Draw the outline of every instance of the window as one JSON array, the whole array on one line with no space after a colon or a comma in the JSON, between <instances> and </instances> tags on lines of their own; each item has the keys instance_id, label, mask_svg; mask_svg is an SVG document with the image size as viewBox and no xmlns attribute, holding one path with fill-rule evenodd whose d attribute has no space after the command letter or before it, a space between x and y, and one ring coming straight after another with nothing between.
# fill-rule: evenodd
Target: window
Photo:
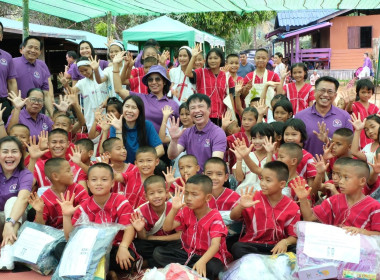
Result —
<instances>
[{"instance_id":1,"label":"window","mask_svg":"<svg viewBox=\"0 0 380 280\"><path fill-rule=\"evenodd\" d=\"M348 48L350 49L367 48L371 48L372 46L372 26L367 26L361 27L356 26L352 27L348 27Z\"/></svg>"}]
</instances>

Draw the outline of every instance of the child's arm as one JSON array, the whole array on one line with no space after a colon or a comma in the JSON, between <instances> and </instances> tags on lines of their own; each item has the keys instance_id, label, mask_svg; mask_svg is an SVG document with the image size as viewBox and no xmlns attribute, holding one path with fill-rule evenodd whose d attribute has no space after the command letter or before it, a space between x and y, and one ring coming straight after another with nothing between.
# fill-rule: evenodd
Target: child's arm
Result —
<instances>
[{"instance_id":1,"label":"child's arm","mask_svg":"<svg viewBox=\"0 0 380 280\"><path fill-rule=\"evenodd\" d=\"M203 255L194 265L192 269L196 271L200 276L205 277L206 277L206 265L215 255L219 250L220 249L221 241L221 237L215 237L211 239L211 244L207 251L203 254Z\"/></svg>"},{"instance_id":2,"label":"child's arm","mask_svg":"<svg viewBox=\"0 0 380 280\"><path fill-rule=\"evenodd\" d=\"M299 199L301 212L302 216L305 221L316 221L318 220L316 216L314 214L310 204L308 198L312 190L312 188L307 189L306 191L305 184L305 180L304 180L300 177L299 176L291 186Z\"/></svg>"},{"instance_id":3,"label":"child's arm","mask_svg":"<svg viewBox=\"0 0 380 280\"><path fill-rule=\"evenodd\" d=\"M280 72L280 81L281 82L277 83L276 89L276 93L279 94L286 94L283 89L283 86L287 77L291 75L290 71L288 71L288 67L286 65L286 67L281 69Z\"/></svg>"},{"instance_id":4,"label":"child's arm","mask_svg":"<svg viewBox=\"0 0 380 280\"><path fill-rule=\"evenodd\" d=\"M70 100L72 105L72 109L74 112L76 116L78 121L74 124L71 131L72 135L75 135L82 127L86 125L86 123L85 118L81 109L81 107L78 101L78 95L77 93L73 93L69 88L68 90L67 88L66 93Z\"/></svg>"},{"instance_id":5,"label":"child's arm","mask_svg":"<svg viewBox=\"0 0 380 280\"><path fill-rule=\"evenodd\" d=\"M244 140L236 139L234 143L232 145L234 149L230 149L235 155L237 158L239 157L243 159L246 165L250 170L252 172L260 176L262 171L262 168L257 165L257 164L253 162L249 155L253 147L253 144L250 145L250 147L247 147L245 142Z\"/></svg>"},{"instance_id":6,"label":"child's arm","mask_svg":"<svg viewBox=\"0 0 380 280\"><path fill-rule=\"evenodd\" d=\"M113 79L115 92L124 100L128 95L129 97L129 90L123 88L122 85L120 76L119 71L120 66L122 59L123 61L123 56L125 52L120 52L114 57L113 64Z\"/></svg>"},{"instance_id":7,"label":"child's arm","mask_svg":"<svg viewBox=\"0 0 380 280\"><path fill-rule=\"evenodd\" d=\"M266 98L260 98L260 99L257 105L253 106L257 109L258 113L257 123L263 122L264 116L268 111L268 107L265 103Z\"/></svg>"},{"instance_id":8,"label":"child's arm","mask_svg":"<svg viewBox=\"0 0 380 280\"><path fill-rule=\"evenodd\" d=\"M283 239L279 241L271 251L272 253L272 255L284 253L288 252L287 251L288 246L293 245L295 245L297 242L297 238L293 236L289 236L288 238Z\"/></svg>"},{"instance_id":9,"label":"child's arm","mask_svg":"<svg viewBox=\"0 0 380 280\"><path fill-rule=\"evenodd\" d=\"M131 72L133 65L133 60L132 55L128 52L124 60L125 60L123 68L120 74L120 76L122 83L127 85L129 84L129 80L130 78L134 78L135 77L131 76Z\"/></svg>"},{"instance_id":10,"label":"child's arm","mask_svg":"<svg viewBox=\"0 0 380 280\"><path fill-rule=\"evenodd\" d=\"M181 225L178 221L175 221L175 217L180 209L186 204L184 203L183 202L183 195L184 197L183 191L180 190L180 187L176 186L175 191L175 193L174 198L171 193L170 196L172 199L172 207L165 219L163 226L163 230L166 232L171 232L169 231L173 230Z\"/></svg>"},{"instance_id":11,"label":"child's arm","mask_svg":"<svg viewBox=\"0 0 380 280\"><path fill-rule=\"evenodd\" d=\"M97 60L97 57L96 54L94 59L91 55L89 58L90 65L93 70L95 74L95 78L97 83L100 84L104 82L107 82L108 79L107 76L103 76L103 77L100 76L99 67L99 60Z\"/></svg>"},{"instance_id":12,"label":"child's arm","mask_svg":"<svg viewBox=\"0 0 380 280\"><path fill-rule=\"evenodd\" d=\"M74 148L71 148L72 154L70 155L69 156L72 162L74 162L76 164L87 174L89 167L81 161L81 154L80 150L78 146L74 146ZM86 186L85 189L87 190Z\"/></svg>"},{"instance_id":13,"label":"child's arm","mask_svg":"<svg viewBox=\"0 0 380 280\"><path fill-rule=\"evenodd\" d=\"M187 76L190 78L193 78L194 76L192 70L193 72L194 65L196 58L202 51L199 44L195 44L197 45L192 49L192 56L186 69L185 74Z\"/></svg>"},{"instance_id":14,"label":"child's arm","mask_svg":"<svg viewBox=\"0 0 380 280\"><path fill-rule=\"evenodd\" d=\"M241 117L242 113L244 110L242 106L241 98L240 98L243 86L243 80L238 80L235 86L235 105L236 111Z\"/></svg>"},{"instance_id":15,"label":"child's arm","mask_svg":"<svg viewBox=\"0 0 380 280\"><path fill-rule=\"evenodd\" d=\"M31 193L29 198L28 202L33 208L36 212L36 214L34 222L40 224L45 225L46 222L45 221L43 218L44 202L37 194L37 193L33 192L35 193Z\"/></svg>"},{"instance_id":16,"label":"child's arm","mask_svg":"<svg viewBox=\"0 0 380 280\"><path fill-rule=\"evenodd\" d=\"M365 154L361 152L359 147L360 137L361 132L364 128L366 119L365 118L362 122L361 119L360 113L358 113L358 117L355 116L355 114L351 114L351 120L349 120L355 130L353 139L351 147L351 154L361 160L367 161Z\"/></svg>"},{"instance_id":17,"label":"child's arm","mask_svg":"<svg viewBox=\"0 0 380 280\"><path fill-rule=\"evenodd\" d=\"M97 108L94 113L94 121L88 134L89 139L95 139L100 133L96 130L98 122L101 121L102 116L102 112L104 110L100 108Z\"/></svg>"},{"instance_id":18,"label":"child's arm","mask_svg":"<svg viewBox=\"0 0 380 280\"><path fill-rule=\"evenodd\" d=\"M163 117L161 125L159 132L159 136L162 142L162 143L166 144L170 142L170 136L169 138L166 134L166 127L168 120L168 119L173 112L171 106L165 105L163 109L162 108Z\"/></svg>"},{"instance_id":19,"label":"child's arm","mask_svg":"<svg viewBox=\"0 0 380 280\"><path fill-rule=\"evenodd\" d=\"M261 201L257 200L253 200L255 194L253 191L254 187L249 188L248 186L243 190L242 191L239 203L236 207L233 208L230 214L230 218L233 220L239 220L242 216L242 211L247 208L253 207L253 206Z\"/></svg>"},{"instance_id":20,"label":"child's arm","mask_svg":"<svg viewBox=\"0 0 380 280\"><path fill-rule=\"evenodd\" d=\"M63 218L63 224L64 232L66 240L68 240L69 236L73 229L72 218L72 217L75 212L80 206L81 205L77 205L75 208L73 205L74 200L75 196L74 192L72 195L70 199L70 192L68 191L65 199L63 193L61 193L61 202L58 198L56 199L59 205L61 206Z\"/></svg>"},{"instance_id":21,"label":"child's arm","mask_svg":"<svg viewBox=\"0 0 380 280\"><path fill-rule=\"evenodd\" d=\"M136 261L135 260L131 255L128 249L133 240L135 236L135 230L133 226L126 226L128 227L124 229L124 233L123 238L119 246L116 257L116 263L120 265L121 268L127 270L127 269L132 267L131 259L133 261Z\"/></svg>"},{"instance_id":22,"label":"child's arm","mask_svg":"<svg viewBox=\"0 0 380 280\"><path fill-rule=\"evenodd\" d=\"M317 173L317 174L313 181L311 185L309 185L312 189L312 194L313 194L317 195L321 188L323 180L325 177L325 173L329 165L329 163L326 164L324 158L320 156L316 155L314 159L314 163Z\"/></svg>"},{"instance_id":23,"label":"child's arm","mask_svg":"<svg viewBox=\"0 0 380 280\"><path fill-rule=\"evenodd\" d=\"M181 236L182 231L179 231L173 234L169 235L158 236L152 235L151 235L147 237L147 240L166 241L170 241L179 240Z\"/></svg>"}]
</instances>

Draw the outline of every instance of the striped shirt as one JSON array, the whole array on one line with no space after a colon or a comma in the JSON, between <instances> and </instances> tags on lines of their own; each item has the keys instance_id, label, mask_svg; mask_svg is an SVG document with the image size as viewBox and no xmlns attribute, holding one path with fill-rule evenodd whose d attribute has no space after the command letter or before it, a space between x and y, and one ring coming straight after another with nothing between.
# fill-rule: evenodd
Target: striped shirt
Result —
<instances>
[{"instance_id":1,"label":"striped shirt","mask_svg":"<svg viewBox=\"0 0 380 280\"><path fill-rule=\"evenodd\" d=\"M220 211L231 211L233 207L240 198L240 195L236 192L230 189L226 188L225 187L222 193L219 197L215 198L214 195L208 203L210 209L216 209Z\"/></svg>"},{"instance_id":2,"label":"striped shirt","mask_svg":"<svg viewBox=\"0 0 380 280\"><path fill-rule=\"evenodd\" d=\"M149 202L147 202L143 204L135 211L137 211L144 217L145 221L145 228L146 232L150 232L156 223L160 218L155 211L154 211ZM169 235L175 233L175 231L167 232L165 232L162 228L153 235L155 236L162 236ZM166 202L166 206L165 217L167 216L170 211L172 207L172 206L171 202Z\"/></svg>"},{"instance_id":3,"label":"striped shirt","mask_svg":"<svg viewBox=\"0 0 380 280\"><path fill-rule=\"evenodd\" d=\"M118 187L113 189L113 192L121 194L128 200L133 209L137 208L141 205L146 202L145 196L145 192L140 172L138 168L134 168L131 172L122 173L123 179L124 177L125 184L118 184Z\"/></svg>"},{"instance_id":4,"label":"striped shirt","mask_svg":"<svg viewBox=\"0 0 380 280\"><path fill-rule=\"evenodd\" d=\"M315 100L313 87L309 84L305 83L303 87L298 91L296 87L296 83L287 83L283 88L284 92L287 97L292 104L293 108L293 115L305 109L305 108L309 107L309 103Z\"/></svg>"}]
</instances>

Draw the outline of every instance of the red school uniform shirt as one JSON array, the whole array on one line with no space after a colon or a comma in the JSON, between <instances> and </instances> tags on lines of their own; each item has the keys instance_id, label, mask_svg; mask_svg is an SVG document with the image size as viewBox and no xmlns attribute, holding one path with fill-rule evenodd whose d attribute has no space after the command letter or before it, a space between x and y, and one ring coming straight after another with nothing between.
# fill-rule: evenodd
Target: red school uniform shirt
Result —
<instances>
[{"instance_id":1,"label":"red school uniform shirt","mask_svg":"<svg viewBox=\"0 0 380 280\"><path fill-rule=\"evenodd\" d=\"M226 106L224 105L223 100L227 94L227 88L234 88L235 84L232 77L230 76L227 83L226 73L221 70L217 76L208 68L200 68L194 70L193 73L195 73L196 79L196 89L198 93L204 94L210 97L211 101L211 109L210 118L216 118L221 119L226 110Z\"/></svg>"},{"instance_id":2,"label":"red school uniform shirt","mask_svg":"<svg viewBox=\"0 0 380 280\"><path fill-rule=\"evenodd\" d=\"M366 196L361 200L351 206L348 205L347 199L345 194L337 194L325 200L319 205L313 208L313 213L321 223L338 226L351 226L359 228L363 228L369 231L380 231L380 203L371 197L370 196Z\"/></svg>"},{"instance_id":3,"label":"red school uniform shirt","mask_svg":"<svg viewBox=\"0 0 380 280\"><path fill-rule=\"evenodd\" d=\"M380 109L375 105L373 103L369 103L369 106L367 110L359 101L352 103L352 112L357 118L359 113L360 113L360 118L362 121L370 115L379 113ZM363 149L366 145L375 142L371 139L366 137L364 128L361 132L360 137L360 149Z\"/></svg>"},{"instance_id":4,"label":"red school uniform shirt","mask_svg":"<svg viewBox=\"0 0 380 280\"><path fill-rule=\"evenodd\" d=\"M148 94L148 87L143 84L142 80L143 76L139 76L139 77L130 78L129 81L130 90L134 92L142 93L144 94Z\"/></svg>"},{"instance_id":5,"label":"red school uniform shirt","mask_svg":"<svg viewBox=\"0 0 380 280\"><path fill-rule=\"evenodd\" d=\"M226 188L225 187L222 193L219 197L215 198L213 195L211 199L208 203L210 209L216 209L220 211L231 211L233 207L240 198L240 195L234 191L230 189Z\"/></svg>"},{"instance_id":6,"label":"red school uniform shirt","mask_svg":"<svg viewBox=\"0 0 380 280\"><path fill-rule=\"evenodd\" d=\"M254 196L253 200L257 200L261 201L252 207L244 209L242 212L243 220L245 227L245 234L238 240L241 242L276 244L281 240L290 236L297 237L295 230L295 225L300 219L300 210L298 205L292 200L289 197L285 196L273 207L269 202L268 198L259 191Z\"/></svg>"},{"instance_id":7,"label":"red school uniform shirt","mask_svg":"<svg viewBox=\"0 0 380 280\"><path fill-rule=\"evenodd\" d=\"M141 179L141 175L137 167L131 171L130 172L122 173L123 179L124 177L125 184L119 184L117 189L113 187L113 192L116 193L122 194L125 198L127 198L129 202L133 209L135 209L141 205L146 202L145 196L145 192L142 180Z\"/></svg>"},{"instance_id":8,"label":"red school uniform shirt","mask_svg":"<svg viewBox=\"0 0 380 280\"><path fill-rule=\"evenodd\" d=\"M160 218L155 211L154 211L149 202L146 202L136 209L144 218L145 220L145 229L147 233L152 230L152 229L156 223ZM163 231L162 227L161 229L152 235L157 236L164 236L169 235L175 233L175 231L167 232ZM166 217L172 208L172 206L171 202L165 202L166 204L166 210L164 214L166 219Z\"/></svg>"},{"instance_id":9,"label":"red school uniform shirt","mask_svg":"<svg viewBox=\"0 0 380 280\"><path fill-rule=\"evenodd\" d=\"M183 249L186 251L189 257L188 260L195 254L200 256L204 255L211 245L211 238L221 237L221 242L219 251L213 256L221 260L226 266L231 256L227 249L225 238L226 238L228 231L218 210L213 209L200 219L198 220L193 211L187 207L183 207L176 215L175 220L182 224L176 229L182 231L181 240Z\"/></svg>"},{"instance_id":10,"label":"red school uniform shirt","mask_svg":"<svg viewBox=\"0 0 380 280\"><path fill-rule=\"evenodd\" d=\"M232 168L236 163L236 157L234 153L230 150L230 148L233 149L233 145L232 145L236 139L244 140L247 146L247 148L250 144L250 142L244 131L243 127L242 130L243 131L234 134L227 137L227 150L225 154L225 159L228 165L229 170L230 174L232 172Z\"/></svg>"},{"instance_id":11,"label":"red school uniform shirt","mask_svg":"<svg viewBox=\"0 0 380 280\"><path fill-rule=\"evenodd\" d=\"M287 97L292 104L293 110L293 115L294 115L301 111L305 109L309 106L309 102L311 102L315 100L313 87L309 84L305 82L304 86L298 91L297 92L296 83L289 83L284 86L283 89Z\"/></svg>"},{"instance_id":12,"label":"red school uniform shirt","mask_svg":"<svg viewBox=\"0 0 380 280\"><path fill-rule=\"evenodd\" d=\"M169 192L171 193L175 193L175 189L177 185L181 187L184 187L184 184L183 186L181 179L182 179L184 183L185 181L186 180L180 177L178 178L170 185Z\"/></svg>"},{"instance_id":13,"label":"red school uniform shirt","mask_svg":"<svg viewBox=\"0 0 380 280\"><path fill-rule=\"evenodd\" d=\"M133 210L127 199L121 195L113 193L111 193L109 198L104 205L102 209L94 200L93 197L91 197L84 201L80 206L75 212L72 218L72 223L75 227L77 222L82 214L86 214L89 221L99 224L106 223L117 223L126 226L132 226L130 221ZM122 240L124 231L119 231L114 240L113 245L119 245ZM134 249L132 243L130 247L132 249Z\"/></svg>"},{"instance_id":14,"label":"red school uniform shirt","mask_svg":"<svg viewBox=\"0 0 380 280\"><path fill-rule=\"evenodd\" d=\"M117 182L115 181L113 189L115 193L119 193L123 194L125 184L121 182ZM125 169L121 174L123 177L123 174L126 175L126 173L133 171L137 168L136 166L130 163L128 163Z\"/></svg>"},{"instance_id":15,"label":"red school uniform shirt","mask_svg":"<svg viewBox=\"0 0 380 280\"><path fill-rule=\"evenodd\" d=\"M56 193L50 189L48 189L42 194L41 198L45 204L43 212L43 219L45 220L45 224L52 227L59 229L63 229L63 220L62 211L60 206L56 199L62 200ZM75 194L73 205L75 207L80 204L84 201L90 197L87 192L82 185L74 183L68 187L63 195L66 197L67 192L70 192L70 195Z\"/></svg>"},{"instance_id":16,"label":"red school uniform shirt","mask_svg":"<svg viewBox=\"0 0 380 280\"><path fill-rule=\"evenodd\" d=\"M283 193L293 200L293 201L298 202L298 198L294 190L291 186L296 184L295 183L298 181L299 176L288 181L285 188L283 189ZM314 205L315 200L309 194L308 199L308 200L312 201ZM307 190L310 188L305 181L305 189ZM302 180L306 180L302 177L301 176Z\"/></svg>"},{"instance_id":17,"label":"red school uniform shirt","mask_svg":"<svg viewBox=\"0 0 380 280\"><path fill-rule=\"evenodd\" d=\"M35 166L34 173L34 177L37 181L38 187L50 187L52 184L45 174L44 169L45 164L47 160L38 159ZM77 183L81 181L86 181L87 179L87 174L76 164L71 161L68 161L71 167L74 177L74 183Z\"/></svg>"},{"instance_id":18,"label":"red school uniform shirt","mask_svg":"<svg viewBox=\"0 0 380 280\"><path fill-rule=\"evenodd\" d=\"M274 71L267 70L268 72L267 81L269 81L280 82L280 78L277 73L273 72ZM244 85L245 85L250 81L254 78L253 77L254 72L249 72L244 78ZM262 84L263 82L263 77L261 77L261 78L256 75L255 79L254 84Z\"/></svg>"},{"instance_id":19,"label":"red school uniform shirt","mask_svg":"<svg viewBox=\"0 0 380 280\"><path fill-rule=\"evenodd\" d=\"M137 67L139 68L135 68L131 70L131 78L139 77L143 77L145 74L144 67Z\"/></svg>"}]
</instances>

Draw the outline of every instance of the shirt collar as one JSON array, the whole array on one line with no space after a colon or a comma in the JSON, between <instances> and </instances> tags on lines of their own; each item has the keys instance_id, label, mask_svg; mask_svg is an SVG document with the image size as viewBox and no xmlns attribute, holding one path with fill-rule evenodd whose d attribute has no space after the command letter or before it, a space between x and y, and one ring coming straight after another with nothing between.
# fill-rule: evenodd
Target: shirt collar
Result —
<instances>
[{"instance_id":1,"label":"shirt collar","mask_svg":"<svg viewBox=\"0 0 380 280\"><path fill-rule=\"evenodd\" d=\"M28 63L34 66L36 65L36 61L37 61L36 59L34 63L29 62L25 57L26 56L22 55L22 59L25 64L29 64Z\"/></svg>"},{"instance_id":2,"label":"shirt collar","mask_svg":"<svg viewBox=\"0 0 380 280\"><path fill-rule=\"evenodd\" d=\"M25 117L28 119L30 119L34 120L26 109L27 108L23 108L21 112L24 116ZM37 117L35 121L37 121L42 117L41 114L42 113L38 113Z\"/></svg>"},{"instance_id":3,"label":"shirt collar","mask_svg":"<svg viewBox=\"0 0 380 280\"><path fill-rule=\"evenodd\" d=\"M18 178L20 174L20 171L17 167L12 174L10 178L7 179L6 177L6 180L9 180L13 177ZM3 174L4 174L1 164L0 166L0 173ZM22 159L23 158L19 159L22 160ZM5 175L4 176L5 178Z\"/></svg>"},{"instance_id":4,"label":"shirt collar","mask_svg":"<svg viewBox=\"0 0 380 280\"><path fill-rule=\"evenodd\" d=\"M336 109L337 109L336 107L332 105L330 109L326 114L327 115L323 116L316 110L316 105L315 102L311 108L312 115L313 114L317 115L321 117L326 117L332 115L336 115L337 111Z\"/></svg>"},{"instance_id":5,"label":"shirt collar","mask_svg":"<svg viewBox=\"0 0 380 280\"><path fill-rule=\"evenodd\" d=\"M162 95L164 96L159 100L158 99L157 96L151 93L148 93L148 95L149 97L157 99L158 101L164 100L167 101L168 101L168 97L166 95Z\"/></svg>"},{"instance_id":6,"label":"shirt collar","mask_svg":"<svg viewBox=\"0 0 380 280\"><path fill-rule=\"evenodd\" d=\"M212 128L213 124L211 120L209 120L205 127L201 130L198 130L196 126L194 124L195 133L199 133L200 134L209 132Z\"/></svg>"}]
</instances>

